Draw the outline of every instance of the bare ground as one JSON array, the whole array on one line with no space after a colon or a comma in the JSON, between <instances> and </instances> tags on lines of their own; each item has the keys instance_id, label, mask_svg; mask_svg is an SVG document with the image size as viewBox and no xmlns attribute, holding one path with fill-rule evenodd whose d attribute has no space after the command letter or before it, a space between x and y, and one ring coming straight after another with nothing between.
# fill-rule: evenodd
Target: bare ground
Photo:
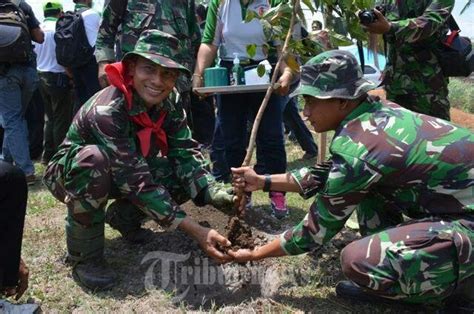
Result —
<instances>
[{"instance_id":1,"label":"bare ground","mask_svg":"<svg viewBox=\"0 0 474 314\"><path fill-rule=\"evenodd\" d=\"M308 311L321 313L332 312L370 311L394 313L400 310L347 302L336 297L334 291L335 284L343 278L339 264L339 253L342 248L358 236L353 232L344 230L327 246L317 252L305 255L272 259L240 265L236 264L216 265L204 255L195 242L180 231L166 232L151 221L144 225L155 232L153 238L145 245L132 245L122 240L118 233L106 226L106 258L119 276L119 283L109 292L94 292L80 287L71 277L71 266L65 263L64 206L54 202L53 207L28 215L26 221L23 254L30 267L31 280L27 298L40 304L44 312L95 312L99 311L124 312L154 312L217 311L229 313L246 312L283 312ZM278 221L270 216L266 205L256 207L249 211L246 219L257 239L256 244L260 245L270 240L290 226L289 220ZM191 217L224 233L228 216L209 206L199 208L188 202L183 206ZM47 192L39 184L30 192L42 194ZM304 215L304 210L293 208L297 215Z\"/></svg>"}]
</instances>

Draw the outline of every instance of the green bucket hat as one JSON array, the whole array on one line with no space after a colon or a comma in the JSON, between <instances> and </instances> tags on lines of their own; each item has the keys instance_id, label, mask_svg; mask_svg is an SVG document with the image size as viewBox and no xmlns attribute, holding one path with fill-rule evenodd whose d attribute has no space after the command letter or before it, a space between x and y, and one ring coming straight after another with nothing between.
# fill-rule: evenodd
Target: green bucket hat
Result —
<instances>
[{"instance_id":1,"label":"green bucket hat","mask_svg":"<svg viewBox=\"0 0 474 314\"><path fill-rule=\"evenodd\" d=\"M62 3L60 1L54 0L50 0L52 1L48 1L44 2L43 7L43 12L53 11L54 10L58 10L62 11L63 9Z\"/></svg>"},{"instance_id":2,"label":"green bucket hat","mask_svg":"<svg viewBox=\"0 0 474 314\"><path fill-rule=\"evenodd\" d=\"M308 95L320 99L340 98L343 99L356 99L365 93L375 88L375 84L363 78L363 73L356 59L350 52L342 50L332 50L321 53L309 60L301 69L301 77L299 87L289 96L292 97L299 95Z\"/></svg>"},{"instance_id":3,"label":"green bucket hat","mask_svg":"<svg viewBox=\"0 0 474 314\"><path fill-rule=\"evenodd\" d=\"M167 68L175 68L188 75L192 74L189 69L173 60L175 59L179 59L182 54L180 49L179 40L175 37L167 33L153 29L142 31L139 39L135 45L134 50L124 55L123 60L133 55L137 55L145 58L155 63Z\"/></svg>"}]
</instances>

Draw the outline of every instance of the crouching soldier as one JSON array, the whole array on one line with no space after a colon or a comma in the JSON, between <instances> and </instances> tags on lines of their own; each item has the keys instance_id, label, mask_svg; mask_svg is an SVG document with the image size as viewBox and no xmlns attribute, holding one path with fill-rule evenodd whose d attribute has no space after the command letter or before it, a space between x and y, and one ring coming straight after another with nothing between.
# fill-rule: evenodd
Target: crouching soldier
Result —
<instances>
[{"instance_id":1,"label":"crouching soldier","mask_svg":"<svg viewBox=\"0 0 474 314\"><path fill-rule=\"evenodd\" d=\"M230 245L229 241L214 230L203 227L191 220L179 206L191 198L196 205L212 204L216 207L232 207L234 197L218 186L206 169L207 163L197 149L197 143L192 140L183 109L174 90L176 80L180 74L189 74L188 69L173 60L180 54L177 38L155 29L143 32L133 51L125 55L122 62L108 65L107 74L111 85L95 95L82 106L58 151L51 160L45 172L44 182L55 197L66 204L68 209L66 227L68 257L75 262L72 275L82 284L91 289L106 289L112 287L116 280L116 275L103 259L104 243L104 221L106 220L128 240L134 242L143 242L147 234L140 224L145 215L168 229L179 228L194 238L206 253L221 263L230 258L216 249L217 245ZM109 199L117 200L109 206L106 214L104 209Z\"/></svg>"},{"instance_id":2,"label":"crouching soldier","mask_svg":"<svg viewBox=\"0 0 474 314\"><path fill-rule=\"evenodd\" d=\"M444 120L412 112L395 104L370 97L366 94L374 86L363 78L362 72L353 55L347 52L334 50L323 53L313 58L302 68L300 85L293 95L302 95L305 101L304 114L317 132L335 131L330 147L331 157L328 164L298 170L288 174L261 176L249 168L233 169L235 186L250 191L266 189L301 193L305 197L316 196L306 217L297 225L272 242L254 250L239 250L228 253L238 261L258 260L267 257L300 254L320 248L342 229L347 219L356 210L363 238L347 245L341 253L342 272L351 280L340 282L335 289L338 296L371 302L393 300L399 303L442 305L446 303L454 310L474 311L474 134L468 130L455 126ZM403 215L412 219L404 222Z\"/></svg>"}]
</instances>

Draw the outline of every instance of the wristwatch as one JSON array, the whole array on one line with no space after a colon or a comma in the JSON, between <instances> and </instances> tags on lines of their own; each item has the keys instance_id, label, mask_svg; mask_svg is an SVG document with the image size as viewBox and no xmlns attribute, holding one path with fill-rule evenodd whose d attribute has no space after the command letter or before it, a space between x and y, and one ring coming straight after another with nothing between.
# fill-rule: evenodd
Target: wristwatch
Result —
<instances>
[{"instance_id":1,"label":"wristwatch","mask_svg":"<svg viewBox=\"0 0 474 314\"><path fill-rule=\"evenodd\" d=\"M271 184L271 175L266 174L264 179L264 183L263 190L265 192L270 192Z\"/></svg>"}]
</instances>

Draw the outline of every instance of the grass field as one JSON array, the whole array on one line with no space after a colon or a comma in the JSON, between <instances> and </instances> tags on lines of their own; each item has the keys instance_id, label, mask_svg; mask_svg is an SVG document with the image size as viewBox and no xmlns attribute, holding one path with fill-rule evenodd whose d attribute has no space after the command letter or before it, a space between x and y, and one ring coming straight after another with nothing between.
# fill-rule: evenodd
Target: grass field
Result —
<instances>
[{"instance_id":1,"label":"grass field","mask_svg":"<svg viewBox=\"0 0 474 314\"><path fill-rule=\"evenodd\" d=\"M449 85L449 99L452 107L460 109L468 113L474 113L474 80L470 79L451 78Z\"/></svg>"}]
</instances>

